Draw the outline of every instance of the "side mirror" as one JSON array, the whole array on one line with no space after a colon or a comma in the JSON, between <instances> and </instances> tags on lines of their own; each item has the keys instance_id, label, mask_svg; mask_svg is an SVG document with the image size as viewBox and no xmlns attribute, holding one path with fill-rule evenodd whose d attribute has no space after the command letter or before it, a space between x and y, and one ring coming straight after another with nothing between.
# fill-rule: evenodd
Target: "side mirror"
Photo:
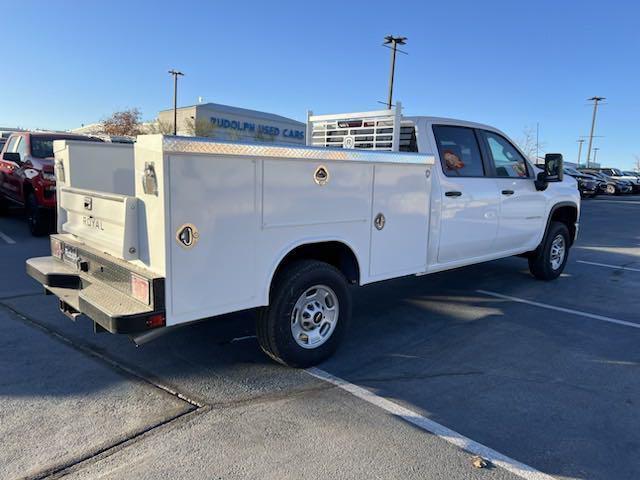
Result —
<instances>
[{"instance_id":1,"label":"side mirror","mask_svg":"<svg viewBox=\"0 0 640 480\"><path fill-rule=\"evenodd\" d=\"M563 166L563 158L562 154L545 154L545 174L547 182L561 182L563 179L563 175L564 171Z\"/></svg>"},{"instance_id":2,"label":"side mirror","mask_svg":"<svg viewBox=\"0 0 640 480\"><path fill-rule=\"evenodd\" d=\"M3 160L4 160L16 163L16 164L20 164L21 160L20 153L16 152L5 152L3 155Z\"/></svg>"},{"instance_id":3,"label":"side mirror","mask_svg":"<svg viewBox=\"0 0 640 480\"><path fill-rule=\"evenodd\" d=\"M542 191L546 190L549 182L562 182L564 173L563 162L563 158L562 154L546 154L545 157L544 172L539 172L534 182L537 190Z\"/></svg>"}]
</instances>

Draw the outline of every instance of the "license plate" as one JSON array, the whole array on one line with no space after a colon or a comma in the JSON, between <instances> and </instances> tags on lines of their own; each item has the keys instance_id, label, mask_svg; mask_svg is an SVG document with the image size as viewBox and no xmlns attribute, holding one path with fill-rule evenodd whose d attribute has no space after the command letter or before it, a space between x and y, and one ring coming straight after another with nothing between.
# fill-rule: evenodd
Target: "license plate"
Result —
<instances>
[{"instance_id":1,"label":"license plate","mask_svg":"<svg viewBox=\"0 0 640 480\"><path fill-rule=\"evenodd\" d=\"M65 245L63 255L63 261L71 265L76 266L79 258L79 256L77 248L69 245Z\"/></svg>"}]
</instances>

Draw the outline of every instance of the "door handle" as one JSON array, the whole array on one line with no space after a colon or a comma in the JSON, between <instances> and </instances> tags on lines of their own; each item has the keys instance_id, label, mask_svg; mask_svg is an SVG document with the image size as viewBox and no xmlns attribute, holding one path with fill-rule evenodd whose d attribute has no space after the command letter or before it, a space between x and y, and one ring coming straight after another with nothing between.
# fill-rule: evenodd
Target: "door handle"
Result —
<instances>
[{"instance_id":1,"label":"door handle","mask_svg":"<svg viewBox=\"0 0 640 480\"><path fill-rule=\"evenodd\" d=\"M450 197L458 197L462 195L462 192L458 191L447 191L446 193L445 191L445 196Z\"/></svg>"},{"instance_id":2,"label":"door handle","mask_svg":"<svg viewBox=\"0 0 640 480\"><path fill-rule=\"evenodd\" d=\"M513 195L514 193L514 191L512 190L502 190L501 194L502 193L504 195Z\"/></svg>"}]
</instances>

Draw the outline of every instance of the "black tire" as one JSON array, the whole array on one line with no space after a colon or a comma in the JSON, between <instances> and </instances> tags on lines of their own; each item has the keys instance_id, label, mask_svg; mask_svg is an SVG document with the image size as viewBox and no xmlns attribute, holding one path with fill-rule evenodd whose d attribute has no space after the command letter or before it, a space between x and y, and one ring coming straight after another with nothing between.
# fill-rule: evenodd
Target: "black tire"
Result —
<instances>
[{"instance_id":1,"label":"black tire","mask_svg":"<svg viewBox=\"0 0 640 480\"><path fill-rule=\"evenodd\" d=\"M39 207L37 200L34 193L30 192L27 197L25 205L25 210L26 218L30 231L33 236L42 236L48 233L50 222L46 211Z\"/></svg>"},{"instance_id":2,"label":"black tire","mask_svg":"<svg viewBox=\"0 0 640 480\"><path fill-rule=\"evenodd\" d=\"M530 272L538 279L547 281L555 279L562 273L568 259L570 246L570 234L568 228L564 223L556 222L551 222L547 233L542 243L528 259ZM559 265L555 269L552 260L552 248L554 241L558 236L562 236L564 244L564 255Z\"/></svg>"},{"instance_id":3,"label":"black tire","mask_svg":"<svg viewBox=\"0 0 640 480\"><path fill-rule=\"evenodd\" d=\"M290 367L305 368L318 364L333 354L347 330L351 315L351 297L346 279L339 270L329 264L313 260L302 260L285 267L274 281L271 291L269 306L260 311L257 321L257 338L263 351L277 362ZM328 286L337 298L337 317L333 328L321 345L314 348L304 348L295 340L292 325L296 322L292 321L296 303L303 298L303 293L317 285ZM323 327L317 327L320 332Z\"/></svg>"}]
</instances>

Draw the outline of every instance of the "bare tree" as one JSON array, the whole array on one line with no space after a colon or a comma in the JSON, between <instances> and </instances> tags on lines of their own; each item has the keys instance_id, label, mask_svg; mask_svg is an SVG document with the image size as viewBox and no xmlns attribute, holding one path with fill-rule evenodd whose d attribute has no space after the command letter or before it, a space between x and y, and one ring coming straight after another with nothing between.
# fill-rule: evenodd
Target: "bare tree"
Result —
<instances>
[{"instance_id":1,"label":"bare tree","mask_svg":"<svg viewBox=\"0 0 640 480\"><path fill-rule=\"evenodd\" d=\"M522 151L533 163L537 163L536 153L540 156L544 151L546 144L543 142L536 142L536 134L535 129L527 126L523 130L521 137L516 140L516 142Z\"/></svg>"},{"instance_id":2,"label":"bare tree","mask_svg":"<svg viewBox=\"0 0 640 480\"><path fill-rule=\"evenodd\" d=\"M154 122L150 122L147 126L147 133L151 134L155 134L172 135L173 133L173 124L169 122L165 122L158 119Z\"/></svg>"},{"instance_id":3,"label":"bare tree","mask_svg":"<svg viewBox=\"0 0 640 480\"><path fill-rule=\"evenodd\" d=\"M209 137L214 136L216 131L217 127L214 123L205 119L195 119L192 117L185 119L185 129L188 135L200 137Z\"/></svg>"},{"instance_id":4,"label":"bare tree","mask_svg":"<svg viewBox=\"0 0 640 480\"><path fill-rule=\"evenodd\" d=\"M136 108L114 112L111 116L101 121L101 129L103 134L118 136L135 136L141 133L141 112Z\"/></svg>"}]
</instances>

